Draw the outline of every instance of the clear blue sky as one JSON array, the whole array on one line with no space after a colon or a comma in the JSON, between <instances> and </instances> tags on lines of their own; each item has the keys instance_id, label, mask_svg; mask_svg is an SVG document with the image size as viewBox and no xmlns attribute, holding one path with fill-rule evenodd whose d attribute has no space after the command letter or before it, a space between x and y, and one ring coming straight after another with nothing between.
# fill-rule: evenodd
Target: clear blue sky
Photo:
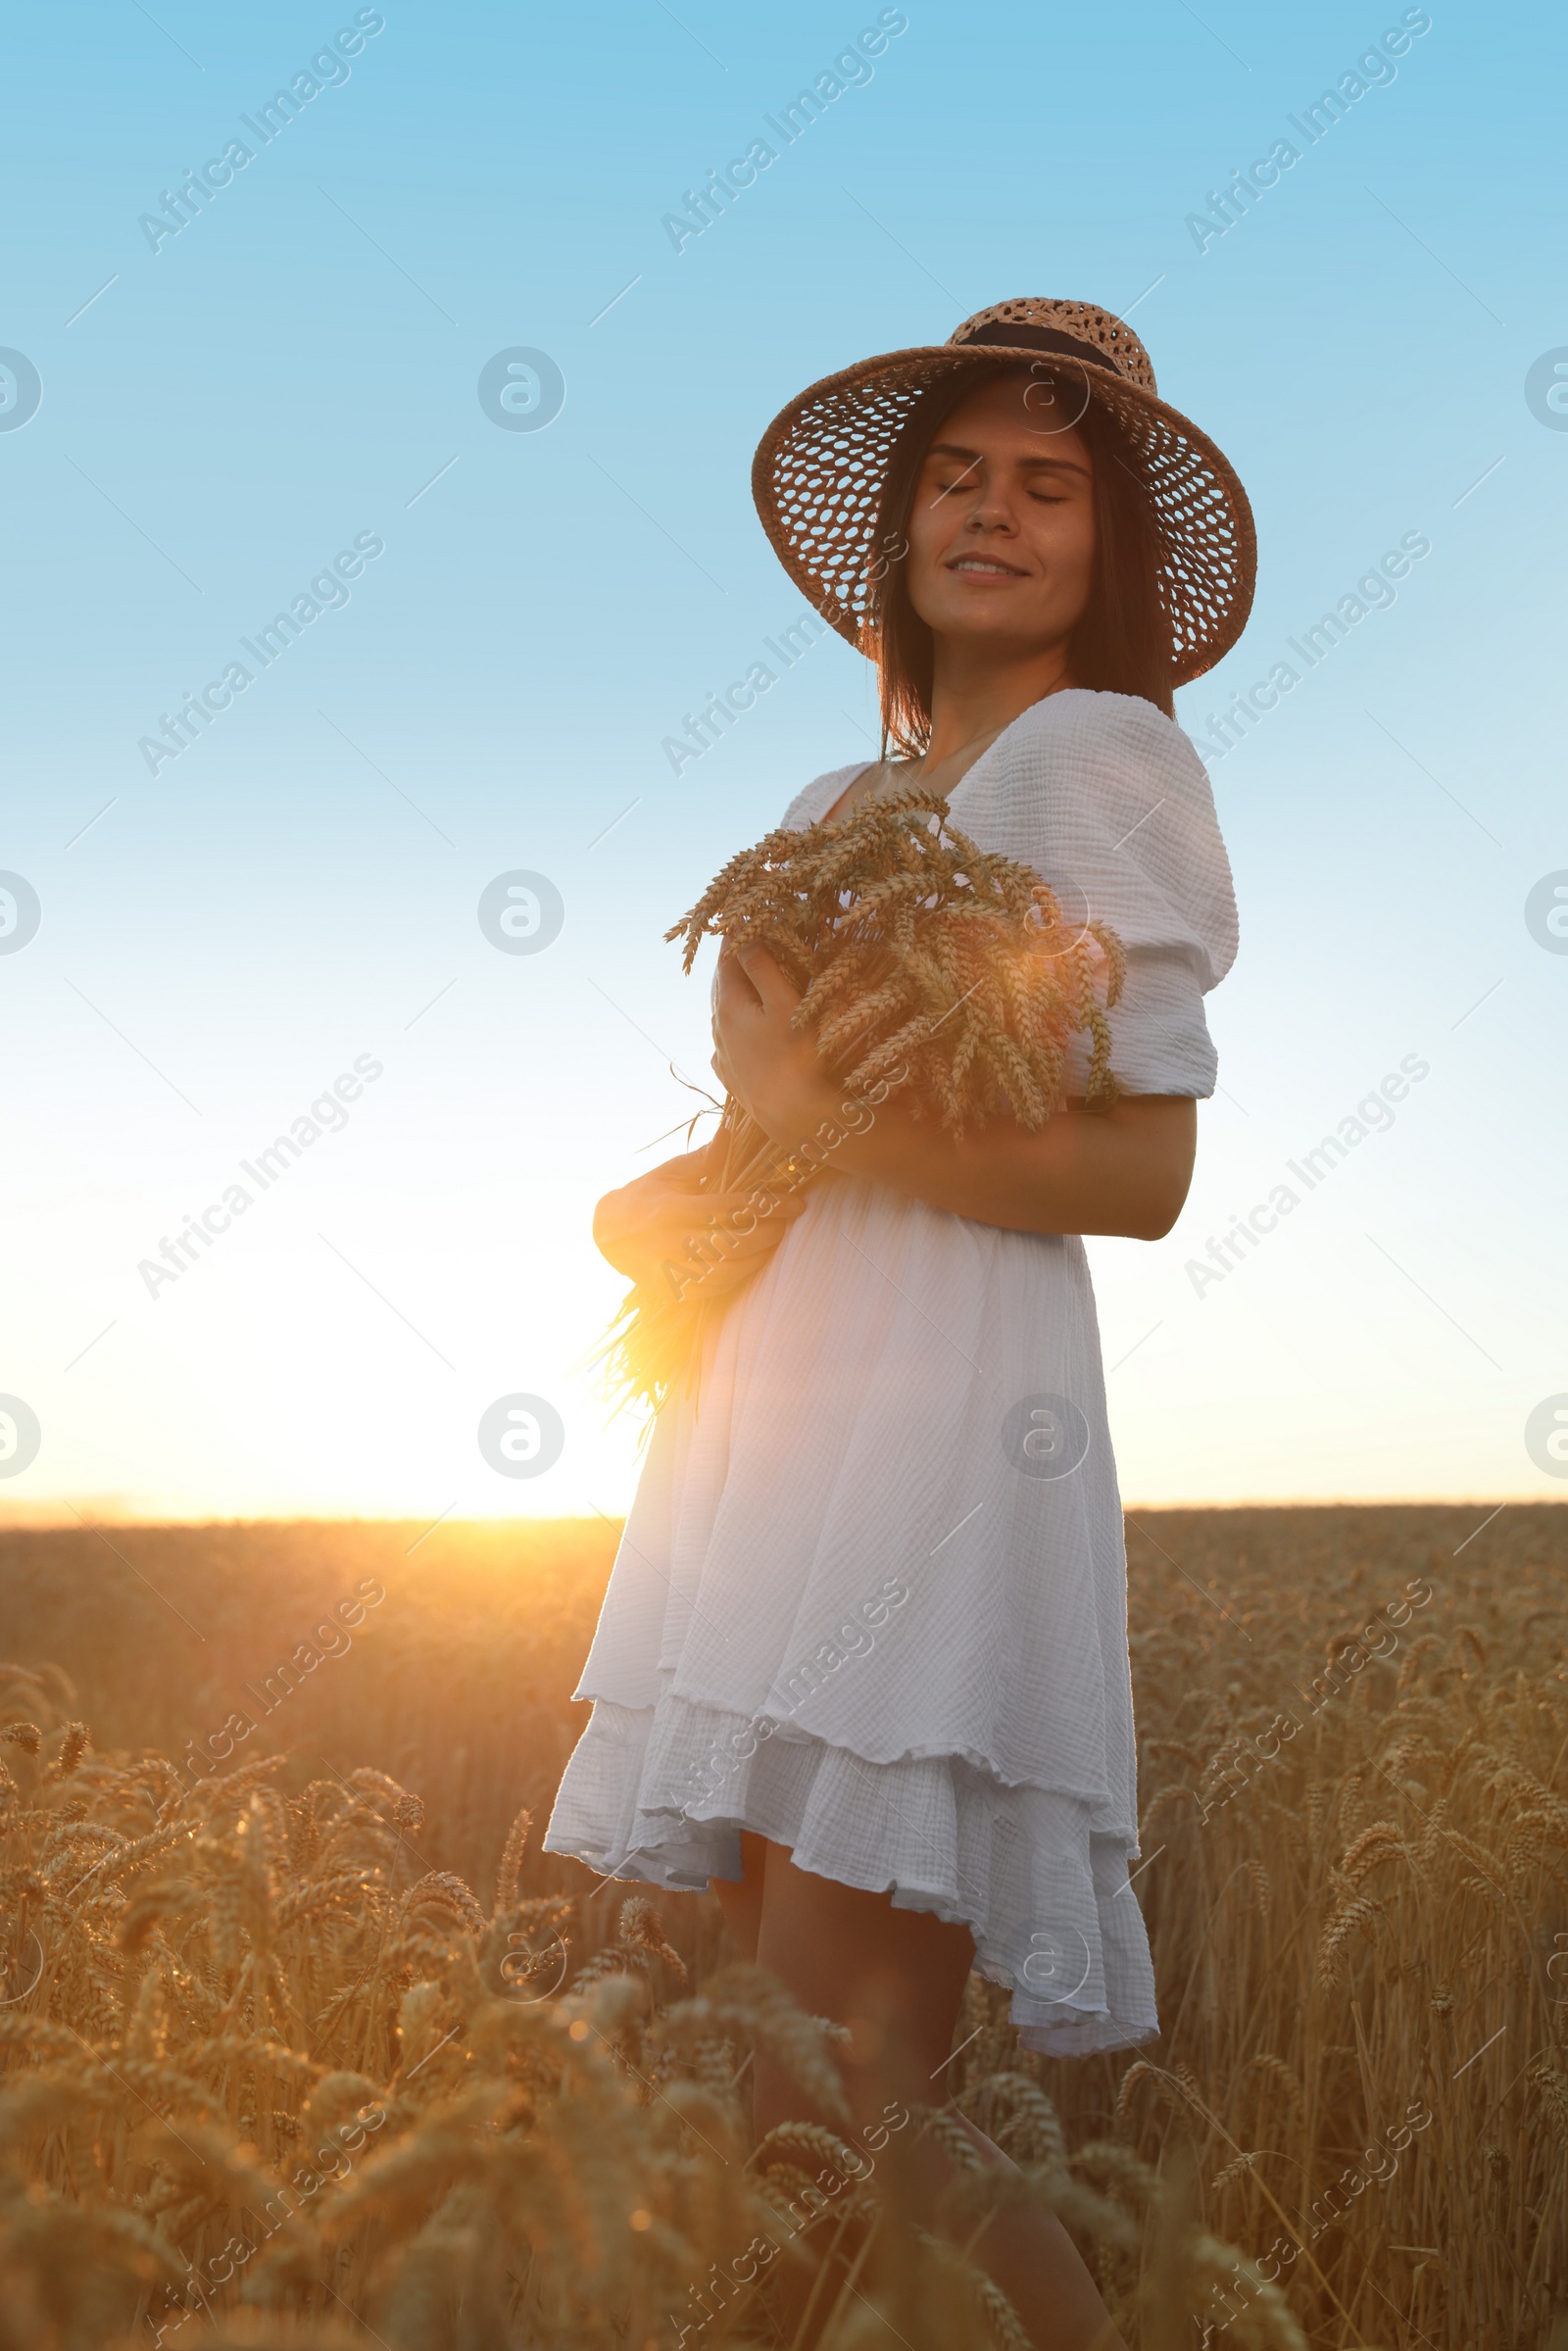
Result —
<instances>
[{"instance_id":1,"label":"clear blue sky","mask_svg":"<svg viewBox=\"0 0 1568 2351\"><path fill-rule=\"evenodd\" d=\"M747 475L759 432L795 389L865 353L944 337L968 310L1030 291L1131 307L1167 396L1212 430L1251 491L1261 547L1256 610L1241 646L1178 711L1206 752L1237 878L1244 947L1210 1011L1222 1062L1190 1206L1166 1243L1093 1246L1123 1490L1137 1499L1568 1494L1526 1448L1529 1415L1568 1386L1562 1081L1568 968L1529 893L1568 864L1560 694L1568 430L1529 370L1568 342L1558 146L1564 30L1547 10L1146 0L1112 11L805 0L790 12L620 0L587 13L388 1L384 10L94 0L9 23L5 174L0 473L8 535L0 864L38 894L38 933L1 960L9 1210L0 1229L0 1388L37 1415L37 1457L0 1488L0 1512L620 1511L635 1476L634 1432L606 1420L577 1365L619 1297L588 1237L592 1199L653 1156L706 1070L706 989L661 933L810 775L869 752L869 671L836 639L814 646L723 742L675 777L661 743L802 610L755 520ZM333 1128L156 1296L136 1270L361 1059L379 1065ZM1191 1268L1404 1061L1428 1073L1239 1265L1202 1283ZM822 73L847 84L711 225L676 244L663 220ZM528 1482L496 1477L477 1450L480 1412L513 1391L546 1396L565 1431L558 1466ZM517 868L549 877L564 919L544 953L500 954L478 926L480 892ZM549 355L565 400L544 429L503 430L478 396L487 362L517 347ZM1431 548L1310 671L1287 650L1407 535ZM137 744L238 661L255 680L155 774ZM1221 234L1189 220L1282 140L1300 154ZM1283 660L1301 679L1227 753L1207 722ZM240 648L344 554L300 637L265 668ZM210 163L207 202L167 234L141 224ZM891 36L865 73L833 61L879 20ZM1347 103L1314 141L1291 126L1330 87ZM264 106L294 86L296 117L265 137Z\"/></svg>"}]
</instances>

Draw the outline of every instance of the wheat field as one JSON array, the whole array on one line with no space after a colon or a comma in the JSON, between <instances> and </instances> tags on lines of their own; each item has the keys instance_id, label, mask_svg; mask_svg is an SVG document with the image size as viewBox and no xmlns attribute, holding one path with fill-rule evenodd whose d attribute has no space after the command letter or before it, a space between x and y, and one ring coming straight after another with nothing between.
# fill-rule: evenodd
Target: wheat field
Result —
<instances>
[{"instance_id":1,"label":"wheat field","mask_svg":"<svg viewBox=\"0 0 1568 2351\"><path fill-rule=\"evenodd\" d=\"M813 2265L821 2340L835 2351L1016 2349L1016 2323L956 2245L1000 2194L1045 2199L1073 2230L1133 2351L1214 2345L1289 2351L1563 2351L1568 2342L1568 1616L1563 1509L1461 1506L1133 1512L1127 1534L1144 1858L1136 1882L1153 1950L1164 2037L1142 2052L1059 2062L1018 2051L1000 1992L972 1981L949 2080L955 2099L1021 2167L962 2179L942 2240L924 2239L903 2212L900 2150L922 2130L963 2147L948 2112L904 2113L857 2140L804 2128L749 2148L739 2096L753 2047L767 2046L833 2107L831 2042L762 1977L734 1963L710 1897L640 1895L539 1851L536 1834L583 1714L569 1703L617 1532L607 1522L111 1527L0 1535L0 2351L238 2344L388 2346L388 2351L662 2351L679 2343L778 2345L776 2264Z\"/></svg>"}]
</instances>

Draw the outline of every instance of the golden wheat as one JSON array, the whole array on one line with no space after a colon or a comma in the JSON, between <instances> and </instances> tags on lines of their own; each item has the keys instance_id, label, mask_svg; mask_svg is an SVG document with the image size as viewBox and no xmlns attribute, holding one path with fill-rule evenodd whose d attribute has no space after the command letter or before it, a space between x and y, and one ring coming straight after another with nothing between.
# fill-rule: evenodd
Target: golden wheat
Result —
<instances>
[{"instance_id":1,"label":"golden wheat","mask_svg":"<svg viewBox=\"0 0 1568 2351\"><path fill-rule=\"evenodd\" d=\"M1568 1669L1561 1511L1518 1508L1481 1536L1458 1509L1135 1514L1129 1529L1135 1688L1147 1797L1139 1895L1151 1928L1165 2036L1153 2049L1060 2064L1018 2052L998 1988L972 1981L950 2073L955 2101L1020 2168L962 2171L941 2239L924 2240L899 2211L896 2163L844 2131L830 2037L758 1971L727 1965L713 1904L599 1888L528 1840L571 1735L565 1698L602 1586L614 1530L121 1529L100 1569L87 1536L10 1536L0 1562L2 1638L26 1662L0 1683L0 2351L258 2343L447 2351L778 2342L770 2280L783 2261L812 2263L830 2351L1016 2344L1012 2313L956 2247L999 2201L1043 2198L1075 2233L1135 2351L1206 2344L1351 2351L1515 2351L1545 2342L1568 2295ZM187 1759L243 1707L256 1662L368 1566L388 1595L355 1645L201 1777L142 1743L139 1723ZM748 2155L739 2094L753 2047L779 2057L837 2128L795 2126ZM910 2118L960 2152L950 2112Z\"/></svg>"}]
</instances>

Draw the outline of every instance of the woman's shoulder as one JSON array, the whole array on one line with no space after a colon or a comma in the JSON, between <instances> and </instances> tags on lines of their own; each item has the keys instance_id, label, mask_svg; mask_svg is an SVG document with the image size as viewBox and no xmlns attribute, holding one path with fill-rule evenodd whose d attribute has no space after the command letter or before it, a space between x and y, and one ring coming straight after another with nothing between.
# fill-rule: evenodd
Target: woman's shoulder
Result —
<instances>
[{"instance_id":1,"label":"woman's shoulder","mask_svg":"<svg viewBox=\"0 0 1568 2351\"><path fill-rule=\"evenodd\" d=\"M861 759L816 776L792 799L779 821L781 826L793 828L803 827L823 817L855 778L871 762Z\"/></svg>"},{"instance_id":2,"label":"woman's shoulder","mask_svg":"<svg viewBox=\"0 0 1568 2351\"><path fill-rule=\"evenodd\" d=\"M1062 690L1032 706L999 736L984 763L999 801L1030 808L1055 821L1082 824L1092 831L1108 824L1117 836L1158 808L1160 816L1148 839L1140 832L1139 851L1152 850L1156 838L1205 858L1223 857L1216 809L1206 767L1182 728L1150 702L1135 696L1074 688Z\"/></svg>"},{"instance_id":3,"label":"woman's shoulder","mask_svg":"<svg viewBox=\"0 0 1568 2351\"><path fill-rule=\"evenodd\" d=\"M1033 705L999 737L995 748L1026 760L1044 756L1063 764L1083 763L1102 773L1120 766L1146 769L1152 765L1200 785L1208 797L1207 771L1188 736L1175 720L1143 697L1072 687L1050 695Z\"/></svg>"}]
</instances>

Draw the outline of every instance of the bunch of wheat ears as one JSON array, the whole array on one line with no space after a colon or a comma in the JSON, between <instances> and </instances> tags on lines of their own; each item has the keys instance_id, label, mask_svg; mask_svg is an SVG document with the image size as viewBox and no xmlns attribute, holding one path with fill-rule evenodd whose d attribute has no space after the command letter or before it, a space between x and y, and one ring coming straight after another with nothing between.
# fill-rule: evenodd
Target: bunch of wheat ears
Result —
<instances>
[{"instance_id":1,"label":"bunch of wheat ears","mask_svg":"<svg viewBox=\"0 0 1568 2351\"><path fill-rule=\"evenodd\" d=\"M1052 890L1024 863L981 849L951 823L945 798L914 787L864 801L842 819L775 830L730 861L665 938L683 938L687 973L705 936L766 946L801 995L790 1028L811 1036L853 1117L900 1087L913 1118L936 1119L955 1139L1002 1114L1036 1132L1060 1104L1074 1036L1091 1038L1085 1106L1097 1110L1116 1099L1106 1009L1118 1000L1125 973L1125 954L1111 929L1098 921L1069 926ZM688 1261L630 1291L606 1348L612 1390L657 1406L693 1380L715 1303L702 1281L735 1228L711 1217L711 1234ZM749 1192L764 1214L781 1194L815 1180L836 1145L830 1139L772 1140L743 1104L726 1095L703 1189Z\"/></svg>"}]
</instances>

